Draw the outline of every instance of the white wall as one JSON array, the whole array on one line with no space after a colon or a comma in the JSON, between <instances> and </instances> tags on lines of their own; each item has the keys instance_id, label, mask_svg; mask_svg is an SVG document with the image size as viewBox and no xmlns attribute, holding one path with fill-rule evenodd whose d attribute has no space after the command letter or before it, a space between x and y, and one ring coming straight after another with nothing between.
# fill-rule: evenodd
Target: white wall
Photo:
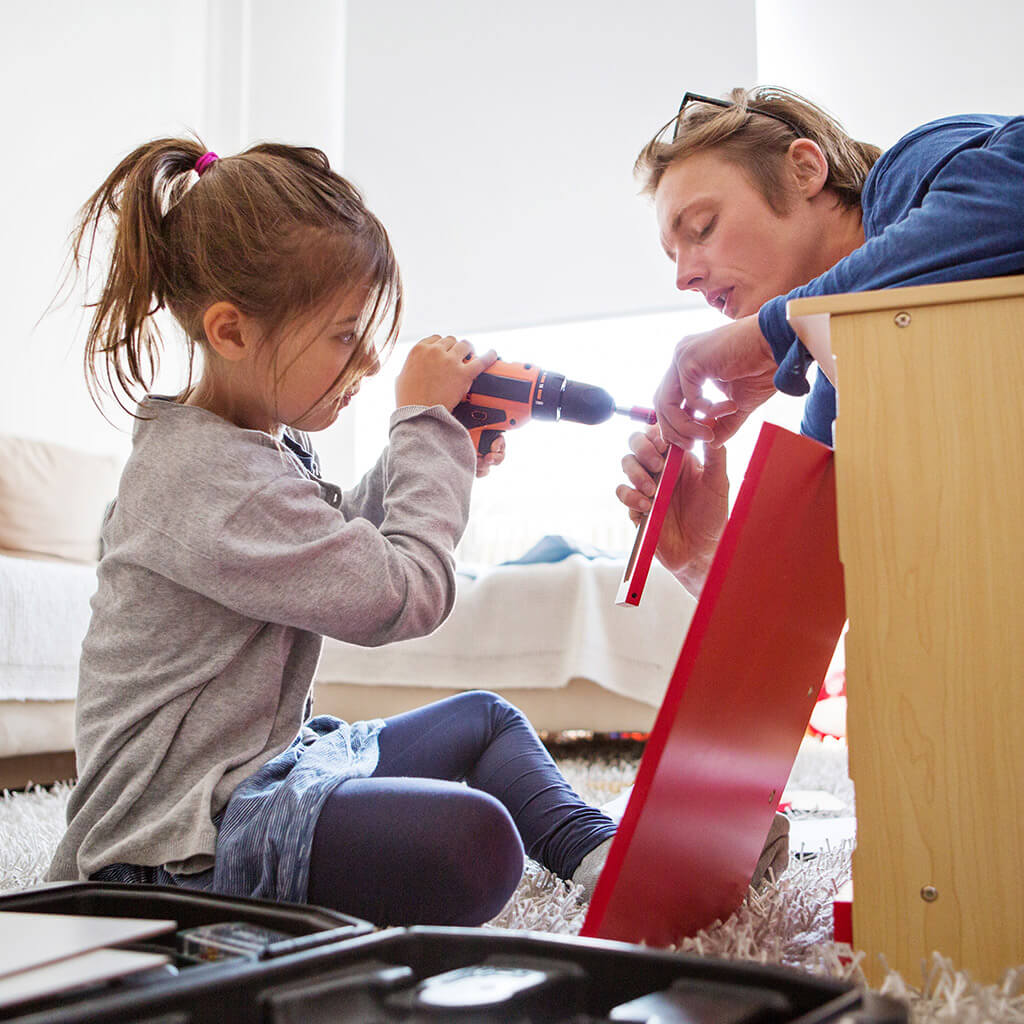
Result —
<instances>
[{"instance_id":1,"label":"white wall","mask_svg":"<svg viewBox=\"0 0 1024 1024\"><path fill-rule=\"evenodd\" d=\"M1021 44L1024 39L1024 5L1017 0L973 0L968 5L956 0L860 0L855 4L822 3L818 0L756 0L758 81L793 88L826 107L855 137L887 148L908 130L931 119L951 114L977 112L1024 114L1024 74L1021 70Z\"/></svg>"},{"instance_id":2,"label":"white wall","mask_svg":"<svg viewBox=\"0 0 1024 1024\"><path fill-rule=\"evenodd\" d=\"M263 139L314 146L323 150L335 166L342 164L345 99L346 0L304 0L288 3L277 0L208 0L208 47L206 91L209 143L217 152L233 153Z\"/></svg>"},{"instance_id":3,"label":"white wall","mask_svg":"<svg viewBox=\"0 0 1024 1024\"><path fill-rule=\"evenodd\" d=\"M676 308L682 301L660 248L650 205L637 197L631 166L641 147L673 114L685 89L719 92L755 78L754 0L643 0L629 4L605 0L349 0L345 168L390 229L404 275L408 299L405 336L417 337L437 331L470 335L480 331Z\"/></svg>"},{"instance_id":4,"label":"white wall","mask_svg":"<svg viewBox=\"0 0 1024 1024\"><path fill-rule=\"evenodd\" d=\"M345 0L308 0L288 5L272 0L176 0L175 4L139 3L134 0L49 0L36 4L5 4L0 15L0 93L4 98L5 155L0 165L0 298L5 316L0 340L0 431L54 440L102 451L125 452L130 420L111 405L116 430L93 408L83 384L82 351L86 321L71 301L44 316L60 282L67 238L77 209L127 152L147 139L194 129L215 150L227 154L261 139L317 143L340 163L344 94ZM180 360L171 359L162 379L170 388L180 381Z\"/></svg>"},{"instance_id":5,"label":"white wall","mask_svg":"<svg viewBox=\"0 0 1024 1024\"><path fill-rule=\"evenodd\" d=\"M5 153L0 168L0 222L4 229L0 251L0 289L5 323L0 340L0 430L111 450L120 442L92 407L85 393L81 367L81 317L68 306L39 321L58 288L68 232L76 210L130 148L147 138L196 126L202 115L205 59L205 0L184 0L172 6L139 4L130 0L105 0L105 17L97 17L98 5L58 0L49 3L4 5L0 38L0 95L4 96Z\"/></svg>"}]
</instances>

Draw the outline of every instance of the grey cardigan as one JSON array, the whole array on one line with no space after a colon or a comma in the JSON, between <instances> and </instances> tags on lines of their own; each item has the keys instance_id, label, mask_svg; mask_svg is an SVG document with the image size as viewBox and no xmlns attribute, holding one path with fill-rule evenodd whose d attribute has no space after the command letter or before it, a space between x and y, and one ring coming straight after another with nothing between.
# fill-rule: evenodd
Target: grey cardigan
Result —
<instances>
[{"instance_id":1,"label":"grey cardigan","mask_svg":"<svg viewBox=\"0 0 1024 1024\"><path fill-rule=\"evenodd\" d=\"M348 494L315 478L292 452L268 434L240 428L204 410L150 397L143 402L117 498L103 525L104 549L88 633L83 643L76 717L77 782L68 803L68 827L49 870L49 880L83 879L112 862L161 866L187 874L211 867L217 836L214 822L237 786L292 743L302 725L325 635L368 647L428 634L447 617L456 595L453 550L465 529L475 465L474 448L465 429L442 407L405 407L392 416L389 445L368 475Z\"/></svg>"}]
</instances>

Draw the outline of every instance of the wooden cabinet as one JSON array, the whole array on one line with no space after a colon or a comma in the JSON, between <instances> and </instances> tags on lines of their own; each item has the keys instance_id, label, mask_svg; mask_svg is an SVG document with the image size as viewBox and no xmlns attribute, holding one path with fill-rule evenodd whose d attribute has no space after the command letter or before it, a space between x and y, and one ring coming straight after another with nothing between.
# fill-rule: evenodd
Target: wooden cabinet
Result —
<instances>
[{"instance_id":1,"label":"wooden cabinet","mask_svg":"<svg viewBox=\"0 0 1024 1024\"><path fill-rule=\"evenodd\" d=\"M797 300L788 305L790 323L838 388L835 455L840 556L844 570L849 630L846 645L850 773L856 789L857 843L853 861L853 944L868 953L865 969L874 984L885 974L877 954L912 982L919 981L921 960L937 950L980 980L996 981L1007 967L1024 964L1024 388L1024 276Z\"/></svg>"}]
</instances>

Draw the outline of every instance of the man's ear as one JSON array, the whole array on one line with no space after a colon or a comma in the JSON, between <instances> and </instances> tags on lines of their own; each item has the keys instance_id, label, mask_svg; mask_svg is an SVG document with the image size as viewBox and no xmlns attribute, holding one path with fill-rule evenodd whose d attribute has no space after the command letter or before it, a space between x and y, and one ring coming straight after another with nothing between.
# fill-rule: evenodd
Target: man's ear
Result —
<instances>
[{"instance_id":1,"label":"man's ear","mask_svg":"<svg viewBox=\"0 0 1024 1024\"><path fill-rule=\"evenodd\" d=\"M203 316L204 332L209 345L219 355L229 361L238 361L250 354L252 346L252 326L249 318L230 302L219 301L207 308Z\"/></svg>"},{"instance_id":2,"label":"man's ear","mask_svg":"<svg viewBox=\"0 0 1024 1024\"><path fill-rule=\"evenodd\" d=\"M789 146L786 159L792 183L803 197L809 199L820 193L825 186L829 173L828 161L820 147L813 140L802 138L793 141Z\"/></svg>"}]
</instances>

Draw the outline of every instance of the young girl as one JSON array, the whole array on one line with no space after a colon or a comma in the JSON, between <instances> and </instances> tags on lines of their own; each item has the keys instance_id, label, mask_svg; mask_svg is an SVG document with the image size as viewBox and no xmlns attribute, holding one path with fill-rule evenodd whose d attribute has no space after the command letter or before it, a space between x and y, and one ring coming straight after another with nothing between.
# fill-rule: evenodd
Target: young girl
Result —
<instances>
[{"instance_id":1,"label":"young girl","mask_svg":"<svg viewBox=\"0 0 1024 1024\"><path fill-rule=\"evenodd\" d=\"M467 342L434 335L414 346L398 379L389 443L375 467L349 492L323 481L306 432L327 428L379 364L373 335L386 326L385 346L397 335L402 289L388 236L352 186L314 149L262 144L222 160L194 140L166 139L143 145L125 158L83 208L73 247L75 266L90 262L97 230L113 220L112 254L86 344L87 375L92 396L108 388L125 407L150 385L162 344L152 314L165 307L182 328L189 349L189 386L177 397L144 396L138 406L131 454L103 529L104 551L81 661L76 730L78 778L49 878L154 883L327 906L382 924L477 925L496 915L521 879L524 852L590 893L615 830L612 822L573 793L521 713L495 694L473 691L393 718L349 724L327 715L310 719L312 684L325 635L370 647L430 633L446 618L456 597L453 553L467 520L476 457L467 432L449 413L495 355L476 356ZM202 370L193 384L192 360L198 349Z\"/></svg>"}]
</instances>

